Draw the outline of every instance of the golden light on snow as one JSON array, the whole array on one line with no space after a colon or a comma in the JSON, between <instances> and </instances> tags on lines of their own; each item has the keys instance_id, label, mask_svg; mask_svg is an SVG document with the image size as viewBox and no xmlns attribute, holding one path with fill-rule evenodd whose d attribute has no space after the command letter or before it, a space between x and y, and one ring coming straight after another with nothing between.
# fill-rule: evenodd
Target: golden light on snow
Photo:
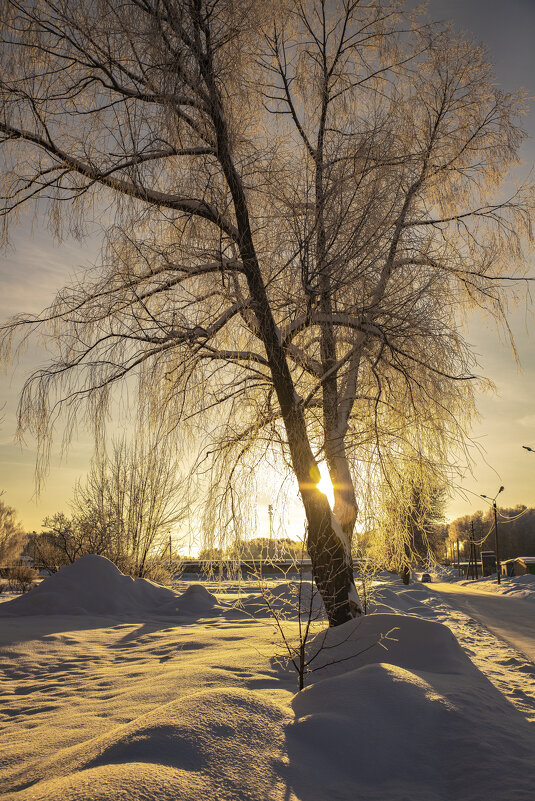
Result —
<instances>
[{"instance_id":1,"label":"golden light on snow","mask_svg":"<svg viewBox=\"0 0 535 801\"><path fill-rule=\"evenodd\" d=\"M334 489L329 475L327 466L325 462L321 462L319 465L320 479L316 486L322 493L326 495L332 510L334 506Z\"/></svg>"}]
</instances>

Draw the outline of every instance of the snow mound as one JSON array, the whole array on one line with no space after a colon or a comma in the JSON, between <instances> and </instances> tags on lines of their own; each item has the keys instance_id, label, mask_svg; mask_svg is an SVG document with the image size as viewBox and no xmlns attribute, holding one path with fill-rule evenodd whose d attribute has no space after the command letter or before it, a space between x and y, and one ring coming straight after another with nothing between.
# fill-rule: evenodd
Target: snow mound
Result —
<instances>
[{"instance_id":1,"label":"snow mound","mask_svg":"<svg viewBox=\"0 0 535 801\"><path fill-rule=\"evenodd\" d=\"M47 578L31 591L0 606L0 614L16 616L33 615L91 615L104 616L122 614L156 613L159 608L175 599L177 595L173 591L142 578L134 579L121 573L113 563L104 557L95 555L85 555Z\"/></svg>"},{"instance_id":2,"label":"snow mound","mask_svg":"<svg viewBox=\"0 0 535 801\"><path fill-rule=\"evenodd\" d=\"M514 598L535 601L535 574L526 574L521 576L502 577L500 585L497 584L495 575L493 579L485 578L475 582L467 581L459 582L461 586L470 586L474 583L478 590L506 595Z\"/></svg>"},{"instance_id":3,"label":"snow mound","mask_svg":"<svg viewBox=\"0 0 535 801\"><path fill-rule=\"evenodd\" d=\"M429 611L427 606L421 602L421 599L428 597L424 591L412 590L405 590L393 589L389 587L380 587L374 594L370 606L374 612L413 614L428 615Z\"/></svg>"},{"instance_id":4,"label":"snow mound","mask_svg":"<svg viewBox=\"0 0 535 801\"><path fill-rule=\"evenodd\" d=\"M296 750L307 749L329 763L331 771L339 774L342 780L368 784L413 783L416 778L429 788L440 771L448 738L454 729L462 730L462 718L446 698L420 677L396 665L376 663L312 685L294 698L293 704L296 720L289 738Z\"/></svg>"},{"instance_id":5,"label":"snow mound","mask_svg":"<svg viewBox=\"0 0 535 801\"><path fill-rule=\"evenodd\" d=\"M457 640L448 628L442 624L416 617L393 614L371 614L348 622L340 626L322 631L310 641L307 651L307 660L314 671L307 680L307 683L342 674L368 664L380 662L396 665L404 670L455 674L463 672L468 661Z\"/></svg>"},{"instance_id":6,"label":"snow mound","mask_svg":"<svg viewBox=\"0 0 535 801\"><path fill-rule=\"evenodd\" d=\"M157 610L161 614L174 614L184 616L192 616L197 617L206 614L214 613L216 611L222 612L223 608L219 605L216 597L201 585L191 584L182 594L173 598Z\"/></svg>"},{"instance_id":7,"label":"snow mound","mask_svg":"<svg viewBox=\"0 0 535 801\"><path fill-rule=\"evenodd\" d=\"M497 801L528 800L532 791L527 781L520 780L512 789L510 776L522 775L535 743L526 721L516 720L505 704L497 703L492 689L465 657L458 665L460 672L453 682L442 674L431 673L423 677L394 664L371 664L313 684L293 698L296 721L287 731L289 763L307 765L296 788L298 798L316 799L320 794L313 788L321 787L323 798L364 798L368 801L451 801L478 801L490 797ZM425 621L414 619L416 628L426 628Z\"/></svg>"},{"instance_id":8,"label":"snow mound","mask_svg":"<svg viewBox=\"0 0 535 801\"><path fill-rule=\"evenodd\" d=\"M274 789L278 784L281 798L284 784L277 774L278 763L284 744L284 728L293 718L291 710L249 690L241 689L213 689L183 697L77 747L69 749L39 768L43 775L58 777L40 783L17 795L19 799L77 801L117 800L143 801L156 798L160 801L198 801L202 799L262 799L268 797L267 789Z\"/></svg>"}]
</instances>

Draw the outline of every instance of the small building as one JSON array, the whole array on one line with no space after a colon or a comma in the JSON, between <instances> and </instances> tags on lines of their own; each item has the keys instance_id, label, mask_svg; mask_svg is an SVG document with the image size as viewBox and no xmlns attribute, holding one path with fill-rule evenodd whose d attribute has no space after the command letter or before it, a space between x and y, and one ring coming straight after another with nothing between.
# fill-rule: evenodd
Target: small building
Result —
<instances>
[{"instance_id":1,"label":"small building","mask_svg":"<svg viewBox=\"0 0 535 801\"><path fill-rule=\"evenodd\" d=\"M496 556L494 551L484 551L482 550L480 554L482 571L482 576L485 577L489 576L496 572Z\"/></svg>"},{"instance_id":2,"label":"small building","mask_svg":"<svg viewBox=\"0 0 535 801\"><path fill-rule=\"evenodd\" d=\"M501 562L501 574L504 576L510 577L515 575L514 570L515 563L515 559L512 558Z\"/></svg>"},{"instance_id":3,"label":"small building","mask_svg":"<svg viewBox=\"0 0 535 801\"><path fill-rule=\"evenodd\" d=\"M513 560L514 562L513 575L517 576L522 575L531 574L535 575L535 556L521 556L523 557L518 557Z\"/></svg>"}]
</instances>

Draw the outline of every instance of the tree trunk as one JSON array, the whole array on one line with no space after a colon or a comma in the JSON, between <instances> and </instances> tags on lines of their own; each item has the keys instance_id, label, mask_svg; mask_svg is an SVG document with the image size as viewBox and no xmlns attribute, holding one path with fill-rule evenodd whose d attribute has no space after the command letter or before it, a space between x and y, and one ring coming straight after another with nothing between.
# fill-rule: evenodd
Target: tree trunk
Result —
<instances>
[{"instance_id":1,"label":"tree trunk","mask_svg":"<svg viewBox=\"0 0 535 801\"><path fill-rule=\"evenodd\" d=\"M319 471L306 435L298 437L299 430L304 427L304 420L300 414L297 419L292 415L285 423L295 472L299 482L300 493L303 503L308 524L307 547L312 563L313 576L324 603L330 625L335 626L345 623L363 612L354 582L350 543L350 539L331 510L326 496L318 490L316 485L319 478Z\"/></svg>"},{"instance_id":2,"label":"tree trunk","mask_svg":"<svg viewBox=\"0 0 535 801\"><path fill-rule=\"evenodd\" d=\"M333 486L335 502L333 512L340 523L348 541L348 546L351 550L351 542L358 513L358 509L353 482L348 463L344 450L343 442L339 443L338 453L333 453L326 439L325 448L329 473Z\"/></svg>"},{"instance_id":3,"label":"tree trunk","mask_svg":"<svg viewBox=\"0 0 535 801\"><path fill-rule=\"evenodd\" d=\"M249 218L246 194L240 178L233 164L226 123L215 83L212 79L210 65L207 77L211 90L211 111L217 138L218 157L231 192L239 235L239 249L251 299L251 307L256 317L260 336L263 342L287 435L293 468L297 478L308 524L307 546L311 559L314 579L324 602L330 626L335 626L349 621L362 611L353 578L351 555L344 532L332 515L327 499L316 487L320 474L309 440L304 412L299 402L280 336L269 301L256 254Z\"/></svg>"},{"instance_id":4,"label":"tree trunk","mask_svg":"<svg viewBox=\"0 0 535 801\"><path fill-rule=\"evenodd\" d=\"M319 490L315 489L301 491L308 524L308 534L307 545L312 563L313 576L324 603L330 625L335 626L345 623L363 612L354 582L351 555L344 541L342 529L332 514L326 497Z\"/></svg>"}]
</instances>

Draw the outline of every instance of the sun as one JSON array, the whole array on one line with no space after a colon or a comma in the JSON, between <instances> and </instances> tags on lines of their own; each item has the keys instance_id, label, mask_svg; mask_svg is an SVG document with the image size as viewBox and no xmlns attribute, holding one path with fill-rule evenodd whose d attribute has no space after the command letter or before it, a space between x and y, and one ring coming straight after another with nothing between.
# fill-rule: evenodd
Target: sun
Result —
<instances>
[{"instance_id":1,"label":"sun","mask_svg":"<svg viewBox=\"0 0 535 801\"><path fill-rule=\"evenodd\" d=\"M321 462L318 466L321 478L316 485L319 491L326 495L331 509L334 507L334 489L329 475L327 466L325 462Z\"/></svg>"}]
</instances>

